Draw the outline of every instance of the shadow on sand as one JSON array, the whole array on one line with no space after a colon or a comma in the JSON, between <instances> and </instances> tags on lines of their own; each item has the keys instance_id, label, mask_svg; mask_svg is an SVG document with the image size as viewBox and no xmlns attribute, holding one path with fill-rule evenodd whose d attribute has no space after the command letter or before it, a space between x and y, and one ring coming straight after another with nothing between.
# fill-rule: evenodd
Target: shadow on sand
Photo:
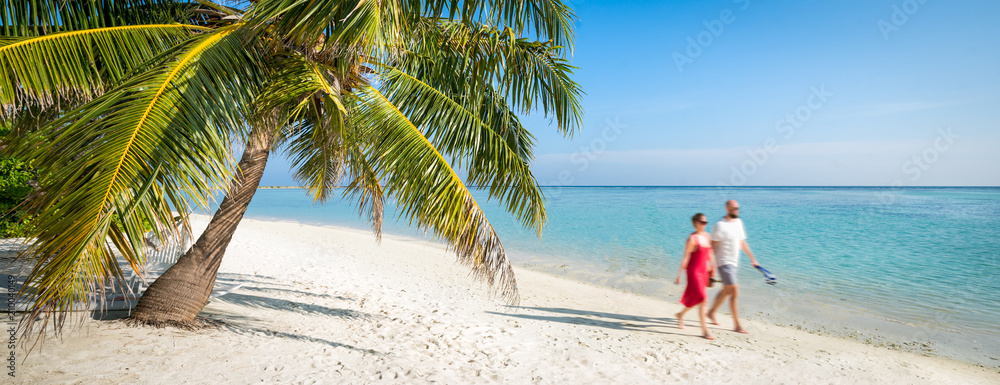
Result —
<instances>
[{"instance_id":1,"label":"shadow on sand","mask_svg":"<svg viewBox=\"0 0 1000 385\"><path fill-rule=\"evenodd\" d=\"M230 273L219 273L217 280L221 283L242 283L245 285L238 291L273 292L281 292L295 295L296 296L307 296L316 298L331 299L346 301L354 301L357 299L342 296L308 292L299 290L296 290L303 285L296 282L290 283L280 279L263 275L257 275Z\"/></svg>"},{"instance_id":2,"label":"shadow on sand","mask_svg":"<svg viewBox=\"0 0 1000 385\"><path fill-rule=\"evenodd\" d=\"M663 327L676 327L676 318L638 316L582 310L563 308L535 307L507 306L515 312L505 313L488 311L485 313L524 319L564 323L578 325L593 326L618 330L646 332L659 334L690 335L685 333L665 331ZM526 314L528 313L540 313L538 314ZM519 311L528 311L523 313Z\"/></svg>"},{"instance_id":3,"label":"shadow on sand","mask_svg":"<svg viewBox=\"0 0 1000 385\"><path fill-rule=\"evenodd\" d=\"M250 295L236 293L232 293L213 301L232 304L251 308L293 312L301 314L312 315L322 315L342 318L359 319L367 319L372 318L370 314L347 309L334 308L308 303Z\"/></svg>"},{"instance_id":4,"label":"shadow on sand","mask_svg":"<svg viewBox=\"0 0 1000 385\"><path fill-rule=\"evenodd\" d=\"M295 286L270 276L238 274L219 274L218 280L230 283L241 283L243 286L234 292L212 300L200 316L209 322L217 325L223 330L242 335L259 335L328 345L335 348L340 347L368 354L381 355L386 353L302 334L279 329L285 325L276 325L255 317L249 317L237 308L228 305L254 309L264 309L308 315L354 319L370 319L374 317L370 314L348 309L336 308L310 303L310 300L325 301L356 301L347 297L296 290ZM289 295L297 298L306 297L305 302L286 300ZM276 294L283 298L271 298L267 294Z\"/></svg>"},{"instance_id":5,"label":"shadow on sand","mask_svg":"<svg viewBox=\"0 0 1000 385\"><path fill-rule=\"evenodd\" d=\"M246 323L237 323L232 320L227 320L224 322L216 322L221 328L233 333L243 335L262 335L279 338L314 343L324 344L336 348L343 348L374 355L385 355L385 353L371 349L362 348L347 344L332 341L307 335L272 330L264 327L256 327Z\"/></svg>"}]
</instances>

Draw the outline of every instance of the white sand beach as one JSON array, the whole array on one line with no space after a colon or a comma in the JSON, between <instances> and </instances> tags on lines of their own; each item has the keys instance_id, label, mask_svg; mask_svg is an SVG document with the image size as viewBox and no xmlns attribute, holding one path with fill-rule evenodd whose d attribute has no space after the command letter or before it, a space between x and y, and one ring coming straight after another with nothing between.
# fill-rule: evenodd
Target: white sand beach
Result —
<instances>
[{"instance_id":1,"label":"white sand beach","mask_svg":"<svg viewBox=\"0 0 1000 385\"><path fill-rule=\"evenodd\" d=\"M750 336L727 331L731 321L721 316L722 325L713 329L717 341L700 339L695 318L689 318L687 330L679 330L672 315L680 309L676 298L658 299L631 294L520 268L516 269L521 296L520 308L507 307L478 284L441 244L387 235L379 246L369 231L292 223L243 220L220 270L220 280L245 283L242 289L211 302L201 315L226 322L224 326L193 331L129 327L118 321L86 321L61 339L51 339L29 354L17 351L16 384L112 384L370 383L653 384L667 383L858 384L880 383L937 384L998 384L998 371L937 357L923 356L751 321L747 323ZM204 227L208 217L201 216L196 224Z\"/></svg>"}]
</instances>

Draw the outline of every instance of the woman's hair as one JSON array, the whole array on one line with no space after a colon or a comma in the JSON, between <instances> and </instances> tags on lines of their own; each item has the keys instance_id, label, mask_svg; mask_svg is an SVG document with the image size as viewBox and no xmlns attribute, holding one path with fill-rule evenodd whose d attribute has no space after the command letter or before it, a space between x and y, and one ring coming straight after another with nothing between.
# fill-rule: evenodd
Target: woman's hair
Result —
<instances>
[{"instance_id":1,"label":"woman's hair","mask_svg":"<svg viewBox=\"0 0 1000 385\"><path fill-rule=\"evenodd\" d=\"M699 220L699 218L706 216L702 213L696 213L691 219L692 222L695 222Z\"/></svg>"}]
</instances>

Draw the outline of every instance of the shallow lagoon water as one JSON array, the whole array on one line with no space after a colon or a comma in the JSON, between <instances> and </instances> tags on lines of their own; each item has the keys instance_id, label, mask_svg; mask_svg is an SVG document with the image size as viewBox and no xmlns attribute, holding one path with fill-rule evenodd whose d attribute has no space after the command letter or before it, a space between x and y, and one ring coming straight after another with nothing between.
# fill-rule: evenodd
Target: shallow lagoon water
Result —
<instances>
[{"instance_id":1,"label":"shallow lagoon water","mask_svg":"<svg viewBox=\"0 0 1000 385\"><path fill-rule=\"evenodd\" d=\"M912 188L898 189L861 187L801 188L771 187L749 188L675 187L544 187L548 220L541 239L504 211L481 190L474 193L496 229L513 263L646 295L679 298L680 288L672 284L686 237L692 230L689 218L698 211L707 214L711 223L721 218L725 199L739 199L749 243L762 264L780 277L778 286L766 285L745 257L741 262L742 313L751 318L921 352L940 354L992 367L1000 367L1000 334L993 330L1000 317L1000 188ZM261 189L247 212L247 217L369 229L369 224L360 218L353 202L336 199L317 206L302 189ZM387 205L385 233L430 238L424 233L395 218L391 205Z\"/></svg>"}]
</instances>

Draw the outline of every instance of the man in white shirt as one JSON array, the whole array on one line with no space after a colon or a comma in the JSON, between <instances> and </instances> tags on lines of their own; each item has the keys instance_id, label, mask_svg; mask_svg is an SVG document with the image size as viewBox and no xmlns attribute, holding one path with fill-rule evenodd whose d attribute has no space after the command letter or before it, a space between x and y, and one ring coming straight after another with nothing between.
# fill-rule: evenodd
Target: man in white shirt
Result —
<instances>
[{"instance_id":1,"label":"man in white shirt","mask_svg":"<svg viewBox=\"0 0 1000 385\"><path fill-rule=\"evenodd\" d=\"M715 312L728 297L730 301L730 308L734 322L734 330L739 333L750 334L741 325L738 318L738 282L737 275L740 249L744 251L750 259L754 267L759 266L746 241L746 233L742 222L739 218L739 204L734 200L728 200L726 204L727 215L714 225L711 238L717 265L717 272L724 285L707 314L708 319L714 324L718 324L715 317Z\"/></svg>"}]
</instances>

